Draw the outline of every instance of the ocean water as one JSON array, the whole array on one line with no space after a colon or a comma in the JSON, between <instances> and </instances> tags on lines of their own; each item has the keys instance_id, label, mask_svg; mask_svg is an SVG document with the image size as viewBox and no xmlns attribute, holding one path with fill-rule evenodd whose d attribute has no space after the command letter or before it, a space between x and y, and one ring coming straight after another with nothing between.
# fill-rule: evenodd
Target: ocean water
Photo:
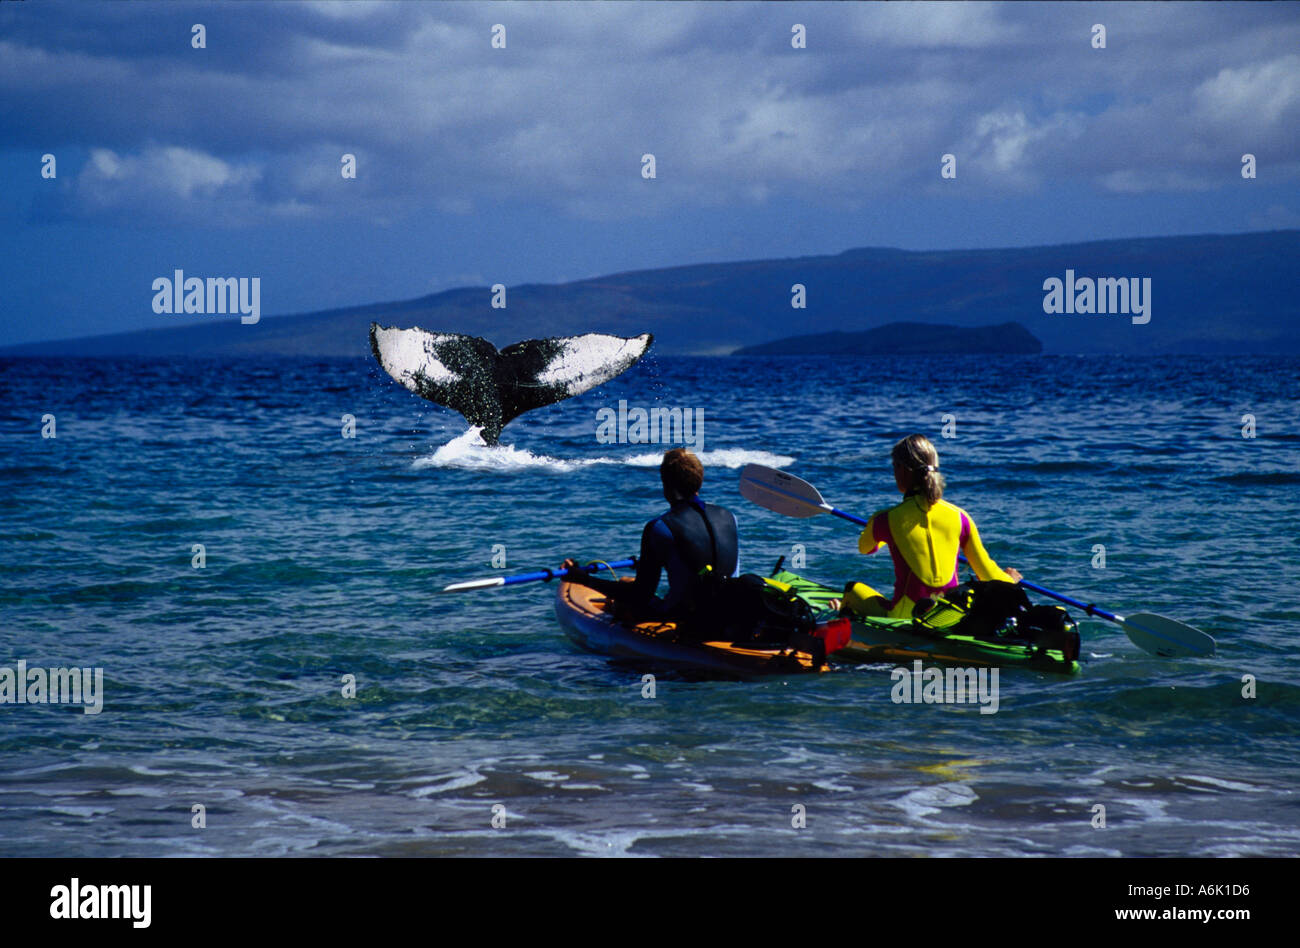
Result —
<instances>
[{"instance_id":1,"label":"ocean water","mask_svg":"<svg viewBox=\"0 0 1300 948\"><path fill-rule=\"evenodd\" d=\"M1294 855L1300 842L1300 677L1295 672L1300 603L1300 360L1009 357L906 363L870 358L651 358L626 375L582 397L527 415L506 427L501 448L478 445L461 418L402 391L366 361L0 361L0 666L103 668L103 712L92 716L65 705L0 705L0 856L244 855L1117 855ZM853 576L889 588L888 558L856 556L854 528L834 518L782 519L739 498L736 473L748 460L783 466L816 484L833 504L864 515L895 501L888 448L913 430L937 440L950 498L972 513L994 558L1042 584L1123 612L1156 611L1208 630L1220 643L1214 658L1167 660L1143 654L1109 623L1082 621L1085 667L1075 678L1004 669L996 715L972 705L896 705L888 665L739 683L660 675L654 699L642 698L640 670L579 651L560 633L547 584L451 596L437 594L445 583L557 564L564 556L611 558L634 554L641 524L663 508L655 468L662 445L597 444L595 411L619 401L703 410L705 497L737 512L743 569L761 572L802 544L807 574L838 583ZM356 417L356 438L342 438L344 414ZM45 414L55 416L56 438L40 436ZM192 826L193 805L206 807L206 827ZM1243 415L1255 417L1256 437L1242 437ZM1093 568L1095 544L1106 546L1105 569ZM194 544L204 545L206 566L192 567ZM508 568L491 565L503 545Z\"/></svg>"}]
</instances>

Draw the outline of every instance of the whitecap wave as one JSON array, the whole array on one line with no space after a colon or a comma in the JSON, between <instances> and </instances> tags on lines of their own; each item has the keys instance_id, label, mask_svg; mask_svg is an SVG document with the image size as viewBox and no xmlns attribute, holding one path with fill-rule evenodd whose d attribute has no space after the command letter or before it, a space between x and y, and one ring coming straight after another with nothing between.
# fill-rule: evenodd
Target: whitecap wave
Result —
<instances>
[{"instance_id":1,"label":"whitecap wave","mask_svg":"<svg viewBox=\"0 0 1300 948\"><path fill-rule=\"evenodd\" d=\"M979 798L970 787L963 783L950 783L915 788L898 799L889 802L902 809L912 818L922 818L939 814L942 808L968 806Z\"/></svg>"},{"instance_id":2,"label":"whitecap wave","mask_svg":"<svg viewBox=\"0 0 1300 948\"><path fill-rule=\"evenodd\" d=\"M725 467L731 469L736 469L752 463L779 468L794 463L795 458L767 452L738 448L696 452L704 467ZM663 458L663 449L657 452L634 455L627 458L614 460L614 463L622 463L633 466L650 467L658 467Z\"/></svg>"}]
</instances>

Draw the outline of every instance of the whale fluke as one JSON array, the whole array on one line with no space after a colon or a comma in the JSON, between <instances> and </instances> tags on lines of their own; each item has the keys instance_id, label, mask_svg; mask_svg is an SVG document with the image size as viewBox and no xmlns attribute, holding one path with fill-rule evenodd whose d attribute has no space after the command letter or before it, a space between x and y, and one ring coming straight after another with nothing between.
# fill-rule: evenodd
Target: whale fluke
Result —
<instances>
[{"instance_id":1,"label":"whale fluke","mask_svg":"<svg viewBox=\"0 0 1300 948\"><path fill-rule=\"evenodd\" d=\"M597 333L518 342L498 351L493 344L482 338L453 333L432 332L417 328L382 327L372 322L369 341L376 359L386 372L407 389L435 403L459 411L472 426L481 426L484 442L495 445L504 426L523 412L579 395L619 375L637 362L651 346L654 337L648 333L629 338Z\"/></svg>"}]
</instances>

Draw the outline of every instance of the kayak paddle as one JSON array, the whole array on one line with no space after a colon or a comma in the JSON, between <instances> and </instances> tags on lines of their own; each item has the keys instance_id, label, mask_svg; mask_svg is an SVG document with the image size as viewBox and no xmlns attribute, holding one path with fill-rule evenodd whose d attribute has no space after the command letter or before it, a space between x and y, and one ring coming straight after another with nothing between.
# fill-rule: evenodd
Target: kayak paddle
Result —
<instances>
[{"instance_id":1,"label":"kayak paddle","mask_svg":"<svg viewBox=\"0 0 1300 948\"><path fill-rule=\"evenodd\" d=\"M1207 634L1185 623L1152 613L1141 613L1126 617L1114 614L1093 604L1088 604L1022 579L1020 585L1080 609L1090 616L1098 616L1120 625L1134 644L1145 651L1161 657L1205 656L1214 654L1216 641ZM740 491L743 497L765 508L787 516L807 518L827 513L866 527L868 520L835 508L824 500L818 490L808 482L779 470L752 463L745 466L740 473ZM959 553L959 559L966 563L966 558Z\"/></svg>"},{"instance_id":2,"label":"kayak paddle","mask_svg":"<svg viewBox=\"0 0 1300 948\"><path fill-rule=\"evenodd\" d=\"M601 562L593 563L573 569L548 569L518 574L506 577L495 577L454 583L444 587L441 592L446 593L470 591L552 579L565 576L572 572L582 572L589 573L604 567L620 568L635 566L636 558L632 557L607 563Z\"/></svg>"}]
</instances>

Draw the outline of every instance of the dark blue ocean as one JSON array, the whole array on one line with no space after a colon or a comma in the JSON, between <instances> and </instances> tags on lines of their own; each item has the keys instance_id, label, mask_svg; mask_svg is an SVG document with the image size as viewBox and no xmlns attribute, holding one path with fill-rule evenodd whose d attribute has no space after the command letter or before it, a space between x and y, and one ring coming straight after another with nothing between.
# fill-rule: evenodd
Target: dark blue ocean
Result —
<instances>
[{"instance_id":1,"label":"dark blue ocean","mask_svg":"<svg viewBox=\"0 0 1300 948\"><path fill-rule=\"evenodd\" d=\"M1294 855L1300 846L1300 675L1300 360L1232 358L770 359L654 357L586 396L526 415L506 428L499 448L474 445L463 420L400 389L368 361L0 361L0 667L102 667L103 711L95 716L63 704L0 704L0 856L349 855L1172 856ZM1142 653L1112 624L1084 620L1084 671L1074 678L1005 668L996 715L969 705L896 705L888 665L748 682L660 677L654 699L643 698L640 671L575 649L555 622L552 585L439 596L447 582L635 552L642 523L663 508L655 466L664 445L598 444L595 412L618 404L702 409L707 499L733 508L740 522L742 569L761 572L802 544L806 574L839 584L853 576L889 588L889 559L855 555L855 529L836 519L789 520L740 499L737 471L748 460L782 466L816 484L834 505L865 515L896 500L887 456L895 439L919 430L937 442L950 498L973 514L993 557L1039 583L1123 612L1157 611L1209 631L1220 643L1215 658L1165 660ZM43 415L54 415L56 438L41 437ZM355 416L356 438L341 436L345 414ZM206 827L192 826L194 804L206 807ZM192 567L194 544L204 545L206 566ZM796 804L806 808L806 827L791 826ZM1243 437L1243 415L1255 417L1256 437ZM1095 545L1106 547L1105 569L1093 568Z\"/></svg>"}]
</instances>

